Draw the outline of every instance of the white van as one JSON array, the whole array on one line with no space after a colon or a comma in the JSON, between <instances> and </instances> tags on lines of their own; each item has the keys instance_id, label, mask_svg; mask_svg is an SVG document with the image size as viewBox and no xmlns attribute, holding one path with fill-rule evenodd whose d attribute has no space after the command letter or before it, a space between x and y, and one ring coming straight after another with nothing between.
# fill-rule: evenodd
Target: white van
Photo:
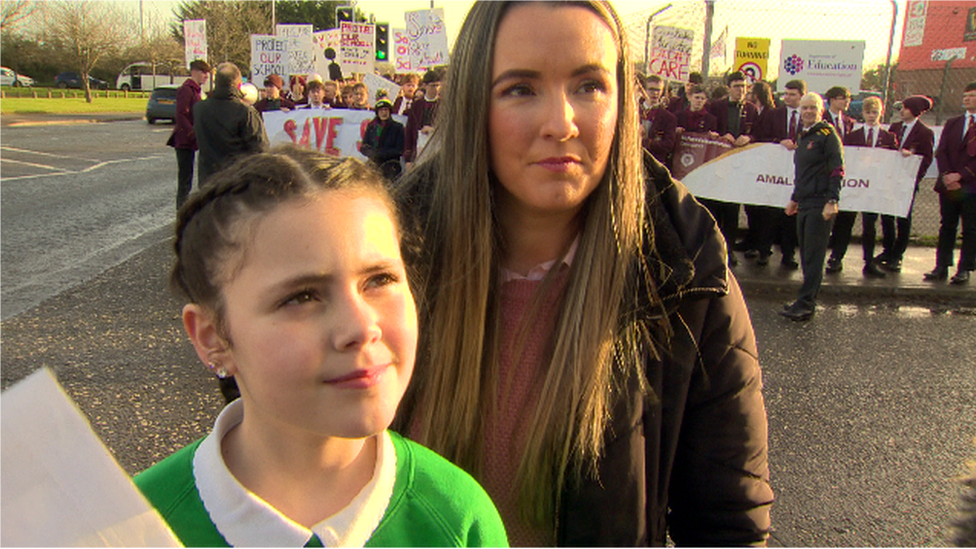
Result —
<instances>
[{"instance_id":1,"label":"white van","mask_svg":"<svg viewBox=\"0 0 976 549\"><path fill-rule=\"evenodd\" d=\"M154 68L153 64L146 62L137 62L129 65L117 76L116 89L127 91L134 90L152 90L161 85L168 84L180 85L190 77L189 72L181 63L157 63Z\"/></svg>"}]
</instances>

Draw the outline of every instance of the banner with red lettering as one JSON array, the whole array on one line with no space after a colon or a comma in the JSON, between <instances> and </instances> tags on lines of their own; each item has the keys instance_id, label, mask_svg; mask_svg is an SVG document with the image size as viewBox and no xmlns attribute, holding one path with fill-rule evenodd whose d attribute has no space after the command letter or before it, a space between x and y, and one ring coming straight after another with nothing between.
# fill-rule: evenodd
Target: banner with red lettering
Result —
<instances>
[{"instance_id":1,"label":"banner with red lettering","mask_svg":"<svg viewBox=\"0 0 976 549\"><path fill-rule=\"evenodd\" d=\"M706 162L716 158L732 149L730 144L710 137L706 134L691 132L685 132L680 137L672 156L672 176L678 179L682 179L688 174Z\"/></svg>"},{"instance_id":2,"label":"banner with red lettering","mask_svg":"<svg viewBox=\"0 0 976 549\"><path fill-rule=\"evenodd\" d=\"M352 157L362 160L366 159L360 152L361 142L367 125L376 115L369 110L331 109L298 109L287 112L271 111L263 113L265 128L271 144L294 144L330 155L341 157ZM407 117L394 114L393 119L405 125Z\"/></svg>"},{"instance_id":3,"label":"banner with red lettering","mask_svg":"<svg viewBox=\"0 0 976 549\"><path fill-rule=\"evenodd\" d=\"M680 179L696 196L737 203L785 207L792 195L794 174L793 152L779 144L761 143L734 149L700 165ZM839 204L842 211L863 211L906 217L911 205L914 192L915 178L922 158L916 155L905 157L898 151L876 148L844 146L845 170Z\"/></svg>"}]
</instances>

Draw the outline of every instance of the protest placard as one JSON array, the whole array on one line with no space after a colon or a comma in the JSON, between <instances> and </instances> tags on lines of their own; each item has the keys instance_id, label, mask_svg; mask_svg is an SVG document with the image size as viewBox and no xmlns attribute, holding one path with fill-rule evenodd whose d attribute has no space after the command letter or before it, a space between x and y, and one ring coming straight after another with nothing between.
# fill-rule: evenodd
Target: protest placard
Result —
<instances>
[{"instance_id":1,"label":"protest placard","mask_svg":"<svg viewBox=\"0 0 976 549\"><path fill-rule=\"evenodd\" d=\"M288 55L287 50L287 40L270 35L251 35L251 81L260 87L267 76L274 74L287 76Z\"/></svg>"},{"instance_id":2,"label":"protest placard","mask_svg":"<svg viewBox=\"0 0 976 549\"><path fill-rule=\"evenodd\" d=\"M340 48L341 33L340 29L331 29L329 30L314 32L312 35L312 47L314 54L315 64L315 68L314 72L322 76L324 81L329 79L329 66L332 61L325 57L325 49L332 48L333 52L338 52Z\"/></svg>"},{"instance_id":3,"label":"protest placard","mask_svg":"<svg viewBox=\"0 0 976 549\"><path fill-rule=\"evenodd\" d=\"M185 61L187 68L194 60L208 60L208 55L206 33L206 20L185 20L183 23L185 43Z\"/></svg>"},{"instance_id":4,"label":"protest placard","mask_svg":"<svg viewBox=\"0 0 976 549\"><path fill-rule=\"evenodd\" d=\"M391 101L395 100L400 91L400 86L394 82L373 73L363 75L363 83L366 85L369 92L369 100L370 104L374 104L378 98L379 92L385 90L387 98Z\"/></svg>"},{"instance_id":5,"label":"protest placard","mask_svg":"<svg viewBox=\"0 0 976 549\"><path fill-rule=\"evenodd\" d=\"M393 47L393 60L396 72L398 73L413 72L409 49L410 39L405 28L391 28Z\"/></svg>"},{"instance_id":6,"label":"protest placard","mask_svg":"<svg viewBox=\"0 0 976 549\"><path fill-rule=\"evenodd\" d=\"M406 31L409 38L408 45L411 65L414 71L422 72L430 68L449 63L449 55L446 26L444 22L444 8L436 8L435 9L406 12Z\"/></svg>"},{"instance_id":7,"label":"protest placard","mask_svg":"<svg viewBox=\"0 0 976 549\"><path fill-rule=\"evenodd\" d=\"M287 112L271 111L263 113L265 128L271 144L296 144L302 147L315 150L332 156L365 159L360 150L366 127L375 116L374 112L367 110L335 109L300 109ZM393 119L402 124L406 124L406 116L394 115Z\"/></svg>"},{"instance_id":8,"label":"protest placard","mask_svg":"<svg viewBox=\"0 0 976 549\"><path fill-rule=\"evenodd\" d=\"M312 40L313 26L309 24L277 24L276 29L276 37L287 40L288 65L285 73L280 74L284 77L293 74L307 75L315 70L315 63L314 52L312 48Z\"/></svg>"},{"instance_id":9,"label":"protest placard","mask_svg":"<svg viewBox=\"0 0 976 549\"><path fill-rule=\"evenodd\" d=\"M793 152L778 144L762 143L734 149L701 165L680 179L696 196L736 203L784 207L792 195L794 174ZM899 151L875 148L844 146L845 174L843 178L839 204L842 211L865 211L904 217L908 213L913 198L915 177L921 162L921 156L903 157Z\"/></svg>"},{"instance_id":10,"label":"protest placard","mask_svg":"<svg viewBox=\"0 0 976 549\"><path fill-rule=\"evenodd\" d=\"M368 74L373 73L375 56L375 25L359 23L341 22L340 48L338 61L344 74Z\"/></svg>"},{"instance_id":11,"label":"protest placard","mask_svg":"<svg viewBox=\"0 0 976 549\"><path fill-rule=\"evenodd\" d=\"M767 75L770 44L770 39L762 38L747 38L737 37L734 66L736 71L741 71L746 77L747 82L751 84L756 81L764 79Z\"/></svg>"},{"instance_id":12,"label":"protest placard","mask_svg":"<svg viewBox=\"0 0 976 549\"><path fill-rule=\"evenodd\" d=\"M672 155L673 161L672 176L680 179L708 161L713 159L730 150L732 146L726 142L710 138L707 134L692 132L683 132L679 138Z\"/></svg>"},{"instance_id":13,"label":"protest placard","mask_svg":"<svg viewBox=\"0 0 976 549\"><path fill-rule=\"evenodd\" d=\"M653 30L648 66L648 74L654 74L668 80L687 82L690 72L691 56L694 38L694 31L675 27L657 26Z\"/></svg>"}]
</instances>

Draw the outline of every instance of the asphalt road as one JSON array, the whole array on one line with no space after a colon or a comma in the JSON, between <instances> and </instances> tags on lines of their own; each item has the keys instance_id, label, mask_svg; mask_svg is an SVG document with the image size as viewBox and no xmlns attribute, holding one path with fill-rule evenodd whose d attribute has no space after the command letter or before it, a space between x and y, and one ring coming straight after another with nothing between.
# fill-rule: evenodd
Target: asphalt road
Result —
<instances>
[{"instance_id":1,"label":"asphalt road","mask_svg":"<svg viewBox=\"0 0 976 549\"><path fill-rule=\"evenodd\" d=\"M0 275L3 281L0 308L1 318L9 318L64 290L87 280L152 244L167 237L175 214L175 154L164 144L173 127L168 125L150 126L140 120L111 123L4 127L0 139L0 227L3 243L0 253Z\"/></svg>"},{"instance_id":2,"label":"asphalt road","mask_svg":"<svg viewBox=\"0 0 976 549\"><path fill-rule=\"evenodd\" d=\"M125 122L82 126L76 136L98 144L99 154L63 149L64 164L45 163L77 174L18 179L10 162L13 130L4 128L2 139L3 316L0 326L0 388L5 388L41 366L51 367L125 470L133 474L208 432L222 403L215 381L200 363L182 332L179 303L165 288L171 256L167 225L171 222L175 164L171 150L162 146L170 127ZM949 538L949 523L960 489L954 478L963 472L965 461L976 458L976 318L972 309L920 302L826 302L814 320L801 325L776 316L780 298L759 291L747 295L760 347L768 411L772 481L778 500L773 510L774 529L771 546L906 546L945 545ZM37 304L22 303L23 311L9 315L8 288L34 269L21 263L51 248L62 248L63 261L71 263L76 256L102 257L62 280L44 280L48 297ZM16 148L40 147L46 138L61 143L75 128L59 127L40 133L34 146L22 139ZM70 214L72 232L58 232L72 202L102 221L86 226L82 215ZM8 255L11 233L22 240L51 227L44 239L18 244L17 255ZM141 215L151 219L143 224L125 225ZM99 247L90 242L115 231ZM11 295L33 290L27 285ZM98 177L75 182L95 172Z\"/></svg>"}]
</instances>

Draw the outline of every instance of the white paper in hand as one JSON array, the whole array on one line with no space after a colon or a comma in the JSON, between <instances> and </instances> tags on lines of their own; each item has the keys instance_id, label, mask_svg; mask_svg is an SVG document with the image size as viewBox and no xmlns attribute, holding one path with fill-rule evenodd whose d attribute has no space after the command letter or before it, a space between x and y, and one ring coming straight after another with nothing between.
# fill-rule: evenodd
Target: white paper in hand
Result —
<instances>
[{"instance_id":1,"label":"white paper in hand","mask_svg":"<svg viewBox=\"0 0 976 549\"><path fill-rule=\"evenodd\" d=\"M44 367L4 392L0 400L0 463L2 467L0 501L0 546L179 547L179 542L159 515L142 496L131 480L94 433L83 414L63 391L50 370Z\"/></svg>"}]
</instances>

